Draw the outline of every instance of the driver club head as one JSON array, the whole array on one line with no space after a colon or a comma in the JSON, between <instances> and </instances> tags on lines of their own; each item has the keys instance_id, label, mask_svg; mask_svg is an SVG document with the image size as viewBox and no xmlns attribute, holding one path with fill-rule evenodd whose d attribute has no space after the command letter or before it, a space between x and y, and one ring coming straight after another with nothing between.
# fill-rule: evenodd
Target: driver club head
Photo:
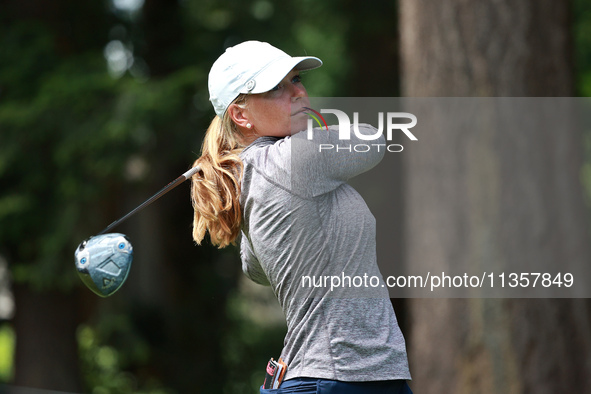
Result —
<instances>
[{"instance_id":1,"label":"driver club head","mask_svg":"<svg viewBox=\"0 0 591 394\"><path fill-rule=\"evenodd\" d=\"M78 274L82 280L93 292L102 297L108 297L117 291L123 284L128 276L133 258L133 248L129 240L124 234L116 233L108 233L89 238L81 243L78 247L75 253L75 263Z\"/></svg>"}]
</instances>

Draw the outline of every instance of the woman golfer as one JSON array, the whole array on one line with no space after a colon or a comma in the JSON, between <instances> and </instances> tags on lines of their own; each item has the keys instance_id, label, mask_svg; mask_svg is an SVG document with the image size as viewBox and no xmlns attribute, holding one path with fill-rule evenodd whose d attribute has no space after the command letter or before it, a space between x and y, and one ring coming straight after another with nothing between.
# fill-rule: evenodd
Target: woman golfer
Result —
<instances>
[{"instance_id":1,"label":"woman golfer","mask_svg":"<svg viewBox=\"0 0 591 394\"><path fill-rule=\"evenodd\" d=\"M194 163L202 168L192 179L192 198L194 209L193 237L199 244L208 231L212 243L220 247L239 241L243 272L254 282L271 286L285 314L288 328L281 357L288 367L278 390L261 388L260 393L411 393L406 381L410 379L405 343L386 289L359 281L362 277L382 278L376 263L375 220L360 195L345 181L370 169L382 159L384 149L365 152L320 148L342 144L355 145L357 134L376 135L376 130L370 126L360 125L349 141L339 141L338 127L307 129L311 106L299 72L321 66L322 62L316 57L292 57L267 43L249 41L227 49L212 66L209 76L210 99L217 115L206 132L201 157Z\"/></svg>"}]
</instances>

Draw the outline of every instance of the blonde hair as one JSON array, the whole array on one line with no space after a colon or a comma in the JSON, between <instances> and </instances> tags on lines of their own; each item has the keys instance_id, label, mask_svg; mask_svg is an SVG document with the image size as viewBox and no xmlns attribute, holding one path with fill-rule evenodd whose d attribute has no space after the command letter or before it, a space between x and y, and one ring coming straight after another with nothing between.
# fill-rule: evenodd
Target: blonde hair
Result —
<instances>
[{"instance_id":1,"label":"blonde hair","mask_svg":"<svg viewBox=\"0 0 591 394\"><path fill-rule=\"evenodd\" d=\"M244 148L241 133L226 111L222 120L218 115L213 119L206 133L202 146L201 157L194 162L193 167L199 165L202 170L192 176L191 197L194 210L193 231L192 235L196 243L200 245L207 231L212 244L222 248L234 243L239 233L242 221L242 214L239 201L240 193L240 183L243 167L239 154ZM241 95L233 101L243 109L246 105L246 95Z\"/></svg>"}]
</instances>

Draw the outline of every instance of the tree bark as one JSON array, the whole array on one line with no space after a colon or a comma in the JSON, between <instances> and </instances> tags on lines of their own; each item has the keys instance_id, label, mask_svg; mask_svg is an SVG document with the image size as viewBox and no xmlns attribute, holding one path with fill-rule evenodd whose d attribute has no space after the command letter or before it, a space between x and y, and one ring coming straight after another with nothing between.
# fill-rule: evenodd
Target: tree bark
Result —
<instances>
[{"instance_id":1,"label":"tree bark","mask_svg":"<svg viewBox=\"0 0 591 394\"><path fill-rule=\"evenodd\" d=\"M401 58L402 88L405 96L495 96L499 97L572 96L574 91L573 52L570 30L571 26L570 6L568 2L549 0L487 0L483 1L471 0L400 0Z\"/></svg>"},{"instance_id":2,"label":"tree bark","mask_svg":"<svg viewBox=\"0 0 591 394\"><path fill-rule=\"evenodd\" d=\"M415 267L430 261L445 259L448 265L489 254L503 262L549 260L556 266L565 260L589 261L588 228L578 175L582 162L579 150L580 136L569 131L540 136L531 128L520 135L504 130L475 130L470 136L452 132L439 144L423 140L420 149L404 155L406 264ZM590 305L587 299L411 299L409 307L411 332L408 339L413 391L421 393L528 393L587 392L591 391L591 354ZM402 90L405 96L573 96L574 83L568 2L540 0L400 0Z\"/></svg>"}]
</instances>

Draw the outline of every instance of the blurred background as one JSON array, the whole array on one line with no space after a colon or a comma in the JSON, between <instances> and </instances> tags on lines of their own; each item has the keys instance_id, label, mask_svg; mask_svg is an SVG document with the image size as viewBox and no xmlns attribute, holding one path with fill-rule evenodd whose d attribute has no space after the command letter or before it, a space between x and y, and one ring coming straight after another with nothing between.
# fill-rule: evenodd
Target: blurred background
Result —
<instances>
[{"instance_id":1,"label":"blurred background","mask_svg":"<svg viewBox=\"0 0 591 394\"><path fill-rule=\"evenodd\" d=\"M236 248L196 247L191 238L192 211L187 182L115 230L127 234L136 248L130 278L117 294L103 300L85 288L75 272L73 254L78 244L126 213L189 168L199 154L201 141L214 113L208 101L207 76L211 64L227 47L249 39L265 40L293 55L315 55L324 61L323 67L303 76L310 96L390 97L401 96L591 96L591 3L585 0L374 0L361 3L348 0L285 1L143 0L0 0L0 383L5 391L41 393L50 390L79 393L255 393L262 382L267 360L280 354L286 326L270 289L249 283L242 275ZM591 308L588 300L397 300L393 300L407 342L415 393L546 393L591 391ZM544 167L530 169L532 175L558 168L556 177L570 179L566 195L581 197L547 204L548 210L568 208L569 215L581 219L555 235L556 253L588 258L589 197L591 189L591 146L588 135L557 134L558 141L565 141L566 163L551 161ZM399 239L417 237L423 232L412 214L425 206L400 188ZM400 158L399 182L420 178L433 160L411 165ZM412 264L417 255L410 245L399 244L401 264ZM448 186L463 185L461 175L440 173ZM501 237L490 240L492 248L506 249ZM454 243L446 255L462 254L464 249ZM544 142L533 139L528 149L535 151ZM520 219L520 206L507 214ZM566 164L577 171L560 172ZM457 212L459 226L466 212ZM440 152L437 160L451 160Z\"/></svg>"}]
</instances>

